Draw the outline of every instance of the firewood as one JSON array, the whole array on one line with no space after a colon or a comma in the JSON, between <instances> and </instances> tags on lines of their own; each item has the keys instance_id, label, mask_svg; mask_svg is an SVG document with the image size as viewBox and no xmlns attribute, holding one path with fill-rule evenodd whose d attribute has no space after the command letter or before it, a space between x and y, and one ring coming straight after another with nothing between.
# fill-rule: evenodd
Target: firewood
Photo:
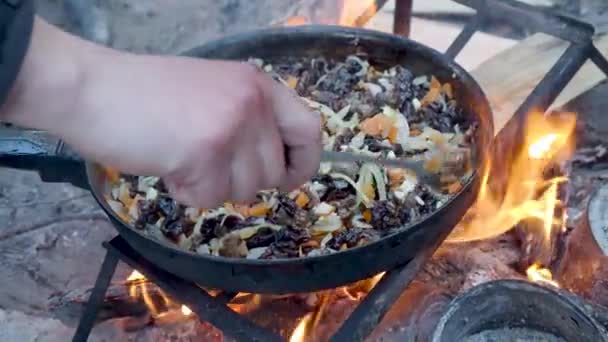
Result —
<instances>
[{"instance_id":1,"label":"firewood","mask_svg":"<svg viewBox=\"0 0 608 342\"><path fill-rule=\"evenodd\" d=\"M130 296L128 287L122 283L113 283L109 287L97 318L97 323L116 318L125 317L144 317L150 314L150 310L142 298L134 298ZM58 315L72 319L77 319L84 310L92 289L77 289L61 295L53 297L49 302L49 310L58 314ZM141 284L147 287L148 294L154 303L163 303L163 293L157 286L152 283L144 280Z\"/></svg>"}]
</instances>

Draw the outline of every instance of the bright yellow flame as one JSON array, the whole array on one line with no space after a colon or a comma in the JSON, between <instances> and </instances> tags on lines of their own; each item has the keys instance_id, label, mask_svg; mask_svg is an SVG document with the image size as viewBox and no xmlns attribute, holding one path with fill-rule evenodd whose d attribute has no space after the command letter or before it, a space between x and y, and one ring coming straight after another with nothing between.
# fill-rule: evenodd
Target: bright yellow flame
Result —
<instances>
[{"instance_id":1,"label":"bright yellow flame","mask_svg":"<svg viewBox=\"0 0 608 342\"><path fill-rule=\"evenodd\" d=\"M160 303L155 302L155 300L152 296L150 292L149 285L146 280L145 276L136 270L134 270L127 279L126 282L129 291L129 295L133 298L138 299L142 299L148 308L151 314L156 317L162 313L160 307L159 309L158 304L163 304L167 306L171 304L171 300L160 290L156 293L160 296Z\"/></svg>"},{"instance_id":2,"label":"bright yellow flame","mask_svg":"<svg viewBox=\"0 0 608 342\"><path fill-rule=\"evenodd\" d=\"M386 272L383 272L378 274L371 278L365 279L343 288L345 294L349 296L352 300L359 300L372 290L382 278Z\"/></svg>"},{"instance_id":3,"label":"bright yellow flame","mask_svg":"<svg viewBox=\"0 0 608 342\"><path fill-rule=\"evenodd\" d=\"M181 306L181 311L183 315L188 316L192 314L192 310L186 306L184 305Z\"/></svg>"},{"instance_id":4,"label":"bright yellow flame","mask_svg":"<svg viewBox=\"0 0 608 342\"><path fill-rule=\"evenodd\" d=\"M143 280L146 278L141 273L136 270L134 270L127 279L127 281Z\"/></svg>"},{"instance_id":5,"label":"bright yellow flame","mask_svg":"<svg viewBox=\"0 0 608 342\"><path fill-rule=\"evenodd\" d=\"M301 319L301 320L289 339L289 342L305 342L308 329L308 328L313 321L314 313L309 313Z\"/></svg>"},{"instance_id":6,"label":"bright yellow flame","mask_svg":"<svg viewBox=\"0 0 608 342\"><path fill-rule=\"evenodd\" d=\"M526 272L528 279L534 282L542 283L550 285L555 287L559 287L559 284L553 280L553 276L550 270L542 267L538 264L534 264L527 269Z\"/></svg>"},{"instance_id":7,"label":"bright yellow flame","mask_svg":"<svg viewBox=\"0 0 608 342\"><path fill-rule=\"evenodd\" d=\"M545 180L544 172L546 168L554 163L558 153L571 153L573 145L569 143L576 124L576 116L572 113L565 113L558 116L546 116L541 113L531 112L528 117L524 130L524 147L511 163L503 193L492 192L488 185L491 179L490 173L493 162L489 161L482 178L482 183L476 202L470 209L448 238L447 242L464 242L492 238L500 235L510 230L521 221L528 218L535 218L542 221L543 233L547 246L554 226L554 214L556 206L560 204L557 198L558 190L558 183L565 181L566 177L557 177L549 180Z\"/></svg>"},{"instance_id":8,"label":"bright yellow flame","mask_svg":"<svg viewBox=\"0 0 608 342\"><path fill-rule=\"evenodd\" d=\"M544 136L539 139L529 147L528 152L530 157L536 159L540 159L547 155L551 150L553 143L560 137L556 134L549 134Z\"/></svg>"}]
</instances>

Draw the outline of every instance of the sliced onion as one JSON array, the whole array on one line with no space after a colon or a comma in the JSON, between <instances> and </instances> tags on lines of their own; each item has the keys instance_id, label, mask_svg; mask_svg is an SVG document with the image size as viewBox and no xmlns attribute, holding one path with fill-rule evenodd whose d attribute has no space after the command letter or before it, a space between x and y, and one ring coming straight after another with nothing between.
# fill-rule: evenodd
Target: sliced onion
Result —
<instances>
[{"instance_id":1,"label":"sliced onion","mask_svg":"<svg viewBox=\"0 0 608 342\"><path fill-rule=\"evenodd\" d=\"M330 162L321 162L319 168L319 173L324 175L325 174L329 174L332 170L332 163Z\"/></svg>"},{"instance_id":2,"label":"sliced onion","mask_svg":"<svg viewBox=\"0 0 608 342\"><path fill-rule=\"evenodd\" d=\"M374 179L376 184L376 188L380 200L383 201L387 199L386 189L386 185L384 177L384 173L381 168L377 165L373 164L369 164L369 168Z\"/></svg>"},{"instance_id":3,"label":"sliced onion","mask_svg":"<svg viewBox=\"0 0 608 342\"><path fill-rule=\"evenodd\" d=\"M196 250L197 253L202 255L211 254L211 251L208 244L201 244Z\"/></svg>"},{"instance_id":4,"label":"sliced onion","mask_svg":"<svg viewBox=\"0 0 608 342\"><path fill-rule=\"evenodd\" d=\"M122 202L112 200L108 200L108 204L114 212L119 213L125 213L126 209Z\"/></svg>"},{"instance_id":5,"label":"sliced onion","mask_svg":"<svg viewBox=\"0 0 608 342\"><path fill-rule=\"evenodd\" d=\"M342 220L336 213L332 213L332 214L319 218L313 225L310 230L316 235L323 233L330 233L338 230L342 228L343 224Z\"/></svg>"},{"instance_id":6,"label":"sliced onion","mask_svg":"<svg viewBox=\"0 0 608 342\"><path fill-rule=\"evenodd\" d=\"M119 199L120 191L120 187L114 187L111 191L111 197L113 200L117 200Z\"/></svg>"},{"instance_id":7,"label":"sliced onion","mask_svg":"<svg viewBox=\"0 0 608 342\"><path fill-rule=\"evenodd\" d=\"M317 204L313 209L314 214L318 216L324 216L329 215L334 212L336 208L333 206L325 202L320 202L322 203Z\"/></svg>"},{"instance_id":8,"label":"sliced onion","mask_svg":"<svg viewBox=\"0 0 608 342\"><path fill-rule=\"evenodd\" d=\"M418 86L422 85L429 84L429 82L428 77L423 75L423 76L416 77L412 82L412 83L414 86Z\"/></svg>"},{"instance_id":9,"label":"sliced onion","mask_svg":"<svg viewBox=\"0 0 608 342\"><path fill-rule=\"evenodd\" d=\"M368 195L363 191L370 186L374 187L373 186L373 177L369 168L368 164L364 164L360 170L356 188L358 190L357 194L357 198L356 205L360 205L361 201L365 202L363 198Z\"/></svg>"},{"instance_id":10,"label":"sliced onion","mask_svg":"<svg viewBox=\"0 0 608 342\"><path fill-rule=\"evenodd\" d=\"M333 234L332 233L328 233L328 234L324 236L320 243L320 247L325 247L329 241L333 238Z\"/></svg>"},{"instance_id":11,"label":"sliced onion","mask_svg":"<svg viewBox=\"0 0 608 342\"><path fill-rule=\"evenodd\" d=\"M138 191L142 192L146 192L149 188L154 186L159 181L159 177L150 176L146 176L144 177L139 177L138 182Z\"/></svg>"},{"instance_id":12,"label":"sliced onion","mask_svg":"<svg viewBox=\"0 0 608 342\"><path fill-rule=\"evenodd\" d=\"M246 258L247 259L258 259L265 253L268 248L269 247L257 247L259 248L254 248L249 250L247 255Z\"/></svg>"},{"instance_id":13,"label":"sliced onion","mask_svg":"<svg viewBox=\"0 0 608 342\"><path fill-rule=\"evenodd\" d=\"M159 193L158 192L154 187L150 187L146 192L146 200L155 200L158 196Z\"/></svg>"},{"instance_id":14,"label":"sliced onion","mask_svg":"<svg viewBox=\"0 0 608 342\"><path fill-rule=\"evenodd\" d=\"M324 184L315 181L309 185L309 190L315 193L318 197L322 197L324 195L328 188Z\"/></svg>"},{"instance_id":15,"label":"sliced onion","mask_svg":"<svg viewBox=\"0 0 608 342\"><path fill-rule=\"evenodd\" d=\"M365 133L361 132L359 132L352 138L349 144L349 147L354 150L358 150L362 148L364 146L365 138Z\"/></svg>"},{"instance_id":16,"label":"sliced onion","mask_svg":"<svg viewBox=\"0 0 608 342\"><path fill-rule=\"evenodd\" d=\"M363 193L361 189L354 180L346 175L339 173L333 173L329 175L333 178L341 179L346 181L356 190L357 194L357 205L361 203L362 202L368 205L371 203L371 200Z\"/></svg>"},{"instance_id":17,"label":"sliced onion","mask_svg":"<svg viewBox=\"0 0 608 342\"><path fill-rule=\"evenodd\" d=\"M242 240L246 240L251 238L252 237L262 228L269 228L273 230L278 231L282 229L282 227L281 226L269 223L261 222L261 223L251 226L240 229L233 232L230 234L234 234L239 235L239 236Z\"/></svg>"}]
</instances>

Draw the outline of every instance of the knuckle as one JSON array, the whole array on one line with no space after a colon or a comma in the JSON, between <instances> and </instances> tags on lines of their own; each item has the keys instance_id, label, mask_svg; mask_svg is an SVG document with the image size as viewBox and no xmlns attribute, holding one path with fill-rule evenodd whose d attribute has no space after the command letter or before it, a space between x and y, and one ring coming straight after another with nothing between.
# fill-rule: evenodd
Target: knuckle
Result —
<instances>
[{"instance_id":1,"label":"knuckle","mask_svg":"<svg viewBox=\"0 0 608 342\"><path fill-rule=\"evenodd\" d=\"M265 94L262 85L262 77L264 77L258 69L254 66L246 65L243 69L241 75L243 78L244 87L241 87L241 89L237 95L238 103L248 109L258 108L265 103Z\"/></svg>"}]
</instances>

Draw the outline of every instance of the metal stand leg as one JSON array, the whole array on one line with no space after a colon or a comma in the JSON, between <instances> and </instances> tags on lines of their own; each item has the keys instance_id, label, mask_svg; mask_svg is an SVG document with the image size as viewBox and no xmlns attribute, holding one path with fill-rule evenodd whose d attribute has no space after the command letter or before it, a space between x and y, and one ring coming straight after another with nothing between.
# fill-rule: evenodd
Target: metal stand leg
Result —
<instances>
[{"instance_id":1,"label":"metal stand leg","mask_svg":"<svg viewBox=\"0 0 608 342\"><path fill-rule=\"evenodd\" d=\"M382 320L385 315L413 280L424 265L436 250L430 247L426 252L419 255L413 259L407 264L391 271L387 272L372 290L356 308L338 330L330 339L331 342L352 341L363 341L369 336Z\"/></svg>"},{"instance_id":2,"label":"metal stand leg","mask_svg":"<svg viewBox=\"0 0 608 342\"><path fill-rule=\"evenodd\" d=\"M78 327L72 340L74 342L85 342L88 338L97 317L100 307L103 302L105 295L115 271L117 264L119 260L117 254L108 250L102 265L94 287L90 295L89 299L82 316Z\"/></svg>"},{"instance_id":3,"label":"metal stand leg","mask_svg":"<svg viewBox=\"0 0 608 342\"><path fill-rule=\"evenodd\" d=\"M606 75L608 76L608 61L604 57L600 51L594 46L593 46L591 51L591 55L590 58L595 65Z\"/></svg>"},{"instance_id":4,"label":"metal stand leg","mask_svg":"<svg viewBox=\"0 0 608 342\"><path fill-rule=\"evenodd\" d=\"M393 33L399 35L406 37L410 37L411 20L413 0L396 0L393 28Z\"/></svg>"}]
</instances>

